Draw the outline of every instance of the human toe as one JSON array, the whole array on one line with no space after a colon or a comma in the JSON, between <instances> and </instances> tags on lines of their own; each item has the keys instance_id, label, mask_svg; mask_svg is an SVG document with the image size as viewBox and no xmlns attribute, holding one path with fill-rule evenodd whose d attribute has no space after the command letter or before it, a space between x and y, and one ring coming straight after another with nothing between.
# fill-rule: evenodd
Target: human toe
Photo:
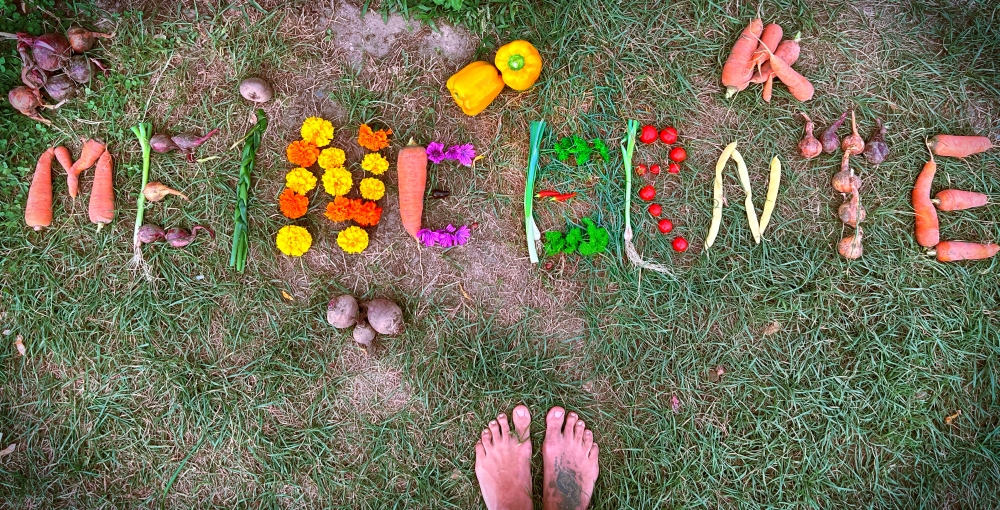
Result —
<instances>
[{"instance_id":1,"label":"human toe","mask_svg":"<svg viewBox=\"0 0 1000 510\"><path fill-rule=\"evenodd\" d=\"M477 461L478 460L485 458L486 454L485 447L482 441L478 441L475 446L475 452Z\"/></svg>"},{"instance_id":2,"label":"human toe","mask_svg":"<svg viewBox=\"0 0 1000 510\"><path fill-rule=\"evenodd\" d=\"M489 422L488 428L491 432L495 442L500 440L504 436L502 436L499 424L497 420L493 420Z\"/></svg>"},{"instance_id":3,"label":"human toe","mask_svg":"<svg viewBox=\"0 0 1000 510\"><path fill-rule=\"evenodd\" d=\"M501 434L504 438L510 434L510 428L508 418L504 413L500 413L495 420L498 422Z\"/></svg>"},{"instance_id":4,"label":"human toe","mask_svg":"<svg viewBox=\"0 0 1000 510\"><path fill-rule=\"evenodd\" d=\"M493 435L489 429L483 429L481 436L481 443L487 446L493 446Z\"/></svg>"},{"instance_id":5,"label":"human toe","mask_svg":"<svg viewBox=\"0 0 1000 510\"><path fill-rule=\"evenodd\" d=\"M515 430L519 440L522 442L528 439L530 434L529 429L531 420L530 413L527 407L523 405L519 405L513 409L513 418Z\"/></svg>"},{"instance_id":6,"label":"human toe","mask_svg":"<svg viewBox=\"0 0 1000 510\"><path fill-rule=\"evenodd\" d=\"M583 441L583 439L585 428L585 423L582 419L576 423L573 432L573 438L581 442Z\"/></svg>"},{"instance_id":7,"label":"human toe","mask_svg":"<svg viewBox=\"0 0 1000 510\"><path fill-rule=\"evenodd\" d=\"M564 435L568 437L573 437L574 432L574 428L580 417L574 412L569 412L567 415L563 431Z\"/></svg>"},{"instance_id":8,"label":"human toe","mask_svg":"<svg viewBox=\"0 0 1000 510\"><path fill-rule=\"evenodd\" d=\"M565 411L563 408L556 406L549 410L546 417L546 429L547 437L561 433L565 418Z\"/></svg>"}]
</instances>

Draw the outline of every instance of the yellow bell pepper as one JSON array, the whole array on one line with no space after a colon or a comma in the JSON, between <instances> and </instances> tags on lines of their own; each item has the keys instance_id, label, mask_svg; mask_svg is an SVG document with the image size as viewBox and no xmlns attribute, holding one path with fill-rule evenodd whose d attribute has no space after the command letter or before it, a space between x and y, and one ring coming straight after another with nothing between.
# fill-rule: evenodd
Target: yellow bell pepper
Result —
<instances>
[{"instance_id":1,"label":"yellow bell pepper","mask_svg":"<svg viewBox=\"0 0 1000 510\"><path fill-rule=\"evenodd\" d=\"M497 97L504 87L504 83L497 69L487 61L475 61L460 70L447 80L446 85L452 96L464 113L473 117L482 111Z\"/></svg>"},{"instance_id":2,"label":"yellow bell pepper","mask_svg":"<svg viewBox=\"0 0 1000 510\"><path fill-rule=\"evenodd\" d=\"M542 60L538 51L530 42L522 40L516 40L501 47L497 52L495 59L495 64L502 74L503 80L507 85L513 89L520 91L526 90L532 86L538 78L542 69Z\"/></svg>"}]
</instances>

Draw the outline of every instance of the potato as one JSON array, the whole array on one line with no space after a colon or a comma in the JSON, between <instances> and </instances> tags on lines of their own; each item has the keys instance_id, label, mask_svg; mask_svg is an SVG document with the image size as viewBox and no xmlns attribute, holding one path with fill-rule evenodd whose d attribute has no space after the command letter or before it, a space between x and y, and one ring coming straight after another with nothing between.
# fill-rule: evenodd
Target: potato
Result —
<instances>
[{"instance_id":1,"label":"potato","mask_svg":"<svg viewBox=\"0 0 1000 510\"><path fill-rule=\"evenodd\" d=\"M367 348L371 346L376 336L376 331L366 322L362 318L355 327L352 334L354 341Z\"/></svg>"},{"instance_id":2,"label":"potato","mask_svg":"<svg viewBox=\"0 0 1000 510\"><path fill-rule=\"evenodd\" d=\"M255 103L264 103L271 100L273 96L273 89L265 80L256 77L244 79L240 84L239 90L242 97Z\"/></svg>"},{"instance_id":3,"label":"potato","mask_svg":"<svg viewBox=\"0 0 1000 510\"><path fill-rule=\"evenodd\" d=\"M359 308L357 301L353 296L347 295L342 295L334 298L328 303L327 319L330 324L338 329L342 329L350 327L356 324L358 320Z\"/></svg>"},{"instance_id":4,"label":"potato","mask_svg":"<svg viewBox=\"0 0 1000 510\"><path fill-rule=\"evenodd\" d=\"M362 305L367 311L368 323L379 333L387 335L397 335L403 333L404 329L404 324L402 311L400 307L392 301L385 299L375 299Z\"/></svg>"}]
</instances>

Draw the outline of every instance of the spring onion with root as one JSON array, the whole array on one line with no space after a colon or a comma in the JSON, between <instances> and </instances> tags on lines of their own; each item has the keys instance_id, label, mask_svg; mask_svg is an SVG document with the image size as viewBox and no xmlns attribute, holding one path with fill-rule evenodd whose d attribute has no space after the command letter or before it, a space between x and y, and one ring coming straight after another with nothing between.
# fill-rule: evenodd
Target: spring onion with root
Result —
<instances>
[{"instance_id":1,"label":"spring onion with root","mask_svg":"<svg viewBox=\"0 0 1000 510\"><path fill-rule=\"evenodd\" d=\"M140 239L140 229L143 224L144 212L146 198L141 191L137 199L137 211L133 237L133 248L134 254L129 266L134 269L141 269L147 280L152 280L152 273L149 264L144 260L141 249L142 243ZM149 180L149 173L151 149L149 141L152 134L152 127L150 123L141 123L131 128L132 132L136 135L141 147L143 156L142 179L141 189L145 189Z\"/></svg>"},{"instance_id":2,"label":"spring onion with root","mask_svg":"<svg viewBox=\"0 0 1000 510\"><path fill-rule=\"evenodd\" d=\"M713 245L718 234L721 223L723 200L722 177L722 172L726 164L732 155L736 148L736 142L733 142L726 146L717 163L716 168L713 190L713 212L711 224L709 232L705 240L704 246L706 250Z\"/></svg>"},{"instance_id":3,"label":"spring onion with root","mask_svg":"<svg viewBox=\"0 0 1000 510\"><path fill-rule=\"evenodd\" d=\"M537 173L538 161L540 153L540 147L546 124L544 120L530 122L529 130L529 157L524 198L525 227L527 244L530 262L534 264L539 262L535 244L542 237L533 218L533 207L534 185Z\"/></svg>"},{"instance_id":4,"label":"spring onion with root","mask_svg":"<svg viewBox=\"0 0 1000 510\"><path fill-rule=\"evenodd\" d=\"M781 171L781 163L777 156L773 156L770 165L770 171L768 189L765 202L759 224L759 229L761 236L767 227L774 208L776 204L776 200L780 185Z\"/></svg>"},{"instance_id":5,"label":"spring onion with root","mask_svg":"<svg viewBox=\"0 0 1000 510\"><path fill-rule=\"evenodd\" d=\"M250 174L255 163L256 153L261 143L262 136L268 125L268 121L263 110L257 109L256 114L257 122L247 134L243 148L239 179L237 185L237 197L234 218L235 227L233 235L233 242L229 266L234 267L239 273L244 271L248 250L248 199L250 184Z\"/></svg>"},{"instance_id":6,"label":"spring onion with root","mask_svg":"<svg viewBox=\"0 0 1000 510\"><path fill-rule=\"evenodd\" d=\"M632 162L635 146L636 134L641 124L635 119L627 121L627 136L622 142L621 147L624 171L626 179L625 188L625 222L623 239L627 256L634 265L664 274L671 274L667 267L657 264L644 261L638 253L632 241L633 237L630 221L632 174Z\"/></svg>"}]
</instances>

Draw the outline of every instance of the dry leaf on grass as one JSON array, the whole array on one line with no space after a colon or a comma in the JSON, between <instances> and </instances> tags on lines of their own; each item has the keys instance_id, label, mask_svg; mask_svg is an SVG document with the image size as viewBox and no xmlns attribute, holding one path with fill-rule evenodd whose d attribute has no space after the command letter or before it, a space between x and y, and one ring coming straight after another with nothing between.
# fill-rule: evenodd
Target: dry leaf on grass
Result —
<instances>
[{"instance_id":1,"label":"dry leaf on grass","mask_svg":"<svg viewBox=\"0 0 1000 510\"><path fill-rule=\"evenodd\" d=\"M20 356L26 356L26 348L23 343L23 337L19 334L16 338L14 344Z\"/></svg>"},{"instance_id":2,"label":"dry leaf on grass","mask_svg":"<svg viewBox=\"0 0 1000 510\"><path fill-rule=\"evenodd\" d=\"M957 418L961 416L962 412L961 410L957 410L955 413L945 418L945 423L948 425L952 425Z\"/></svg>"},{"instance_id":3,"label":"dry leaf on grass","mask_svg":"<svg viewBox=\"0 0 1000 510\"><path fill-rule=\"evenodd\" d=\"M12 453L15 451L17 444L15 443L10 445L6 448L2 450L0 450L0 457L3 457Z\"/></svg>"},{"instance_id":4,"label":"dry leaf on grass","mask_svg":"<svg viewBox=\"0 0 1000 510\"><path fill-rule=\"evenodd\" d=\"M282 297L290 302L294 301L294 297L284 290L281 290L281 293Z\"/></svg>"},{"instance_id":5,"label":"dry leaf on grass","mask_svg":"<svg viewBox=\"0 0 1000 510\"><path fill-rule=\"evenodd\" d=\"M781 331L781 325L778 321L774 321L763 330L763 336L769 336L775 334Z\"/></svg>"}]
</instances>

